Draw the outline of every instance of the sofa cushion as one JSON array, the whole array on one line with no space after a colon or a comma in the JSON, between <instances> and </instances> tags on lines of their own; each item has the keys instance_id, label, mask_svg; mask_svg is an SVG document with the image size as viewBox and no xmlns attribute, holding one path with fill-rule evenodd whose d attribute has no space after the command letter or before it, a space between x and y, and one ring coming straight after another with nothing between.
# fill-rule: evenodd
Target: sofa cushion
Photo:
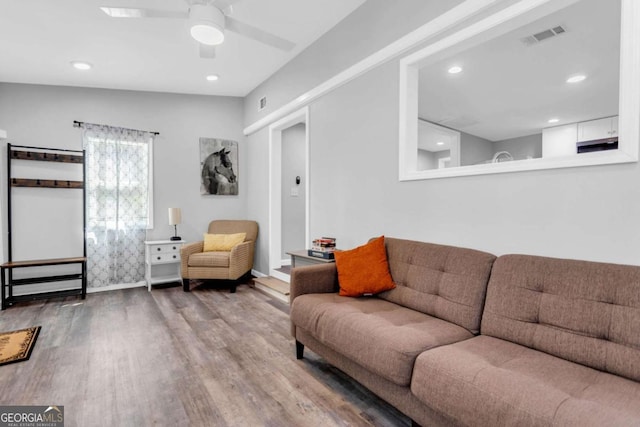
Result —
<instances>
[{"instance_id":1,"label":"sofa cushion","mask_svg":"<svg viewBox=\"0 0 640 427\"><path fill-rule=\"evenodd\" d=\"M506 255L496 260L490 280L482 323L482 334L504 339L537 349L556 356L640 382L640 267L519 255Z\"/></svg>"},{"instance_id":2,"label":"sofa cushion","mask_svg":"<svg viewBox=\"0 0 640 427\"><path fill-rule=\"evenodd\" d=\"M491 254L464 248L391 238L385 238L389 266L392 277L396 284L395 289L379 294L381 298L457 324L475 333L479 332L482 310L488 281L495 256Z\"/></svg>"},{"instance_id":3,"label":"sofa cushion","mask_svg":"<svg viewBox=\"0 0 640 427\"><path fill-rule=\"evenodd\" d=\"M431 350L422 354L417 359L410 388L415 396L432 408L445 414L466 425L488 426L505 425L522 426L537 425L614 426L638 425L640 421L640 384L632 381L558 358L542 352L492 337L480 336L465 341Z\"/></svg>"},{"instance_id":4,"label":"sofa cushion","mask_svg":"<svg viewBox=\"0 0 640 427\"><path fill-rule=\"evenodd\" d=\"M368 294L376 294L383 291L395 288L395 285L390 275L383 235L362 246L349 250L335 252L335 261L339 279L339 295L356 297Z\"/></svg>"},{"instance_id":5,"label":"sofa cushion","mask_svg":"<svg viewBox=\"0 0 640 427\"><path fill-rule=\"evenodd\" d=\"M203 252L199 253L191 254L188 259L188 267L229 267L230 252L223 251L225 252Z\"/></svg>"},{"instance_id":6,"label":"sofa cushion","mask_svg":"<svg viewBox=\"0 0 640 427\"><path fill-rule=\"evenodd\" d=\"M290 317L297 328L302 328L331 349L349 358L368 370L402 386L407 386L410 381L415 358L425 350L469 338L473 335L465 329L456 325L375 297L352 298L339 296L335 293L328 294L308 294L297 297L292 303Z\"/></svg>"}]
</instances>

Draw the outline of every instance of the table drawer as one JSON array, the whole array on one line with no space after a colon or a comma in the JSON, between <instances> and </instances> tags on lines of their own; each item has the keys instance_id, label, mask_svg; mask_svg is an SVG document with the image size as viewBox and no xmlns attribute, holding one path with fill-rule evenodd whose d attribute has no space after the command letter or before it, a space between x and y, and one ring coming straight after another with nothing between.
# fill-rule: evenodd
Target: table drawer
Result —
<instances>
[{"instance_id":1,"label":"table drawer","mask_svg":"<svg viewBox=\"0 0 640 427\"><path fill-rule=\"evenodd\" d=\"M180 249L180 245L176 244L159 244L157 245L152 245L150 248L150 252L152 255L155 254L178 253L179 253Z\"/></svg>"},{"instance_id":2,"label":"table drawer","mask_svg":"<svg viewBox=\"0 0 640 427\"><path fill-rule=\"evenodd\" d=\"M153 264L172 262L180 261L180 257L178 253L151 253L150 256L150 263Z\"/></svg>"}]
</instances>

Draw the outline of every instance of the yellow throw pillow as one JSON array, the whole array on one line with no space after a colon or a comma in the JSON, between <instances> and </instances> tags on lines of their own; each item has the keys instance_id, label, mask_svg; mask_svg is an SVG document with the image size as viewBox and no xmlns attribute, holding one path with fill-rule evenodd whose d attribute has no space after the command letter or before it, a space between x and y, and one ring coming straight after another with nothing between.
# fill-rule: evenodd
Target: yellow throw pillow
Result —
<instances>
[{"instance_id":1,"label":"yellow throw pillow","mask_svg":"<svg viewBox=\"0 0 640 427\"><path fill-rule=\"evenodd\" d=\"M214 251L231 251L233 247L243 242L246 237L246 233L238 233L234 234L204 234L204 245L203 252Z\"/></svg>"}]
</instances>

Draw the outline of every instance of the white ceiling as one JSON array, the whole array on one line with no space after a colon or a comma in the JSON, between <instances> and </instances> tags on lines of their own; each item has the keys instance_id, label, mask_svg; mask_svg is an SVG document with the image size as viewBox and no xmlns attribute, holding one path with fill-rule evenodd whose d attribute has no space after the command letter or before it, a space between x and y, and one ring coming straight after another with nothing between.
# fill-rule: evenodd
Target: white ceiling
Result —
<instances>
[{"instance_id":1,"label":"white ceiling","mask_svg":"<svg viewBox=\"0 0 640 427\"><path fill-rule=\"evenodd\" d=\"M366 0L241 0L234 4L231 17L296 43L296 47L290 52L282 51L228 31L223 44L217 47L215 60L199 58L198 43L191 38L186 20L161 18L133 19L110 18L100 10L99 6L163 9L173 11L187 11L189 6L186 0L1 0L0 5L0 81L9 82L216 95L244 96L270 76L363 3ZM93 70L82 72L74 69L69 63L76 59L94 64ZM215 73L221 77L217 82L208 82L204 77Z\"/></svg>"},{"instance_id":2,"label":"white ceiling","mask_svg":"<svg viewBox=\"0 0 640 427\"><path fill-rule=\"evenodd\" d=\"M620 15L620 1L583 0L574 5L491 40L469 48L460 49L454 53L444 53L433 59L420 70L419 117L432 122L493 141L497 141L540 133L543 128L618 114ZM558 25L566 27L565 33L529 46L522 42L523 38ZM582 72L588 76L585 81L571 85L565 82L568 77ZM458 74L448 74L447 70L453 65L460 65L464 70ZM548 124L550 118L559 118L559 123Z\"/></svg>"}]
</instances>

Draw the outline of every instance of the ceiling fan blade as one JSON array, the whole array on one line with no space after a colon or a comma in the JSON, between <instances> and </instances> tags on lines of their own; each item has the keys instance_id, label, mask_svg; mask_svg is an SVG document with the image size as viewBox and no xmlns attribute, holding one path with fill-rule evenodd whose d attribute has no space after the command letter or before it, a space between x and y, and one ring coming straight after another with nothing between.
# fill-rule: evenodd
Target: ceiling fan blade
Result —
<instances>
[{"instance_id":1,"label":"ceiling fan blade","mask_svg":"<svg viewBox=\"0 0 640 427\"><path fill-rule=\"evenodd\" d=\"M198 43L199 45L199 52L200 58L209 59L213 59L216 57L216 53L215 46L202 44L203 43Z\"/></svg>"},{"instance_id":2,"label":"ceiling fan blade","mask_svg":"<svg viewBox=\"0 0 640 427\"><path fill-rule=\"evenodd\" d=\"M247 24L241 22L227 16L225 17L226 29L276 48L285 51L290 51L295 47L295 43Z\"/></svg>"},{"instance_id":3,"label":"ceiling fan blade","mask_svg":"<svg viewBox=\"0 0 640 427\"><path fill-rule=\"evenodd\" d=\"M213 0L213 4L219 9L225 11L225 14L229 14L227 12L231 13L233 4L234 4L240 1L241 0Z\"/></svg>"},{"instance_id":4,"label":"ceiling fan blade","mask_svg":"<svg viewBox=\"0 0 640 427\"><path fill-rule=\"evenodd\" d=\"M111 17L118 18L188 18L188 12L174 11L170 11L151 9L127 8L111 7L101 6L100 8L103 12Z\"/></svg>"}]
</instances>

